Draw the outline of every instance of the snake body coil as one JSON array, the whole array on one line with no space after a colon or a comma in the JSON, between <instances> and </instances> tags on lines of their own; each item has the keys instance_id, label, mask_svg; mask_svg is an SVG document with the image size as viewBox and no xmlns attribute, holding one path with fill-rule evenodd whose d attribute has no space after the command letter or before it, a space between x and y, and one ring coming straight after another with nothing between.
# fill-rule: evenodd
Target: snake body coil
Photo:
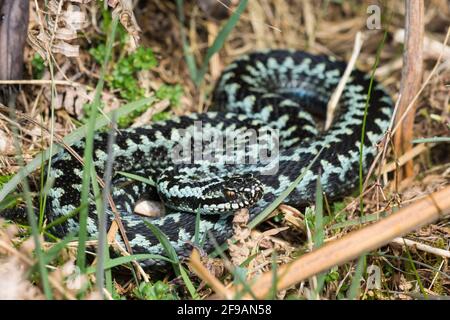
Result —
<instances>
[{"instance_id":1,"label":"snake body coil","mask_svg":"<svg viewBox=\"0 0 450 320\"><path fill-rule=\"evenodd\" d=\"M298 206L311 203L315 196L315 187L319 174L323 190L330 199L346 195L358 181L361 136L370 76L357 70L353 71L341 97L337 114L330 129L322 132L315 123L326 114L326 106L345 69L346 64L326 56L317 56L298 51L272 50L245 55L228 66L220 77L214 93L212 106L216 111L187 115L141 127L122 130L117 135L113 150L114 160L111 192L126 232L133 253L165 254L163 247L149 229L144 220L158 227L166 235L178 254L184 258L189 255L195 232L196 212L200 209L201 216L198 234L204 241L202 247L208 252L214 248L210 235L220 244L231 236L233 211L241 207L249 207L251 220L288 188L318 153L323 150L285 202ZM185 156L183 163L173 163L173 151L182 142L195 142L193 137L198 123L202 123L202 134L212 136L234 131L239 141L242 133L253 132L278 132L277 157L264 162L259 159L229 164L226 157L243 158L255 155L254 143L248 143L244 149L232 148L226 156L220 157L222 149L214 147L218 158L213 161L206 159L195 160L193 155ZM80 195L83 167L69 152L63 151L53 158L51 168L54 183L48 194L47 217L52 220L68 215L80 205ZM374 82L368 106L362 161L366 171L377 151L376 145L388 127L392 111L392 100L380 84ZM155 218L143 217L133 213L133 206L142 198L163 200L167 212L166 216ZM107 133L97 133L94 139L94 163L98 177L102 177L109 157L107 153ZM89 198L88 234L97 236L97 214L93 195ZM75 215L54 228L59 235L78 229L78 221ZM121 171L149 178L156 182L156 187L131 179L119 173ZM140 262L144 266L163 266L165 261L148 260ZM85 144L84 139L73 146L74 150L83 155ZM267 142L269 135L261 135L256 143ZM107 209L108 225L114 218L113 212ZM199 146L202 153L210 146L208 141Z\"/></svg>"}]
</instances>

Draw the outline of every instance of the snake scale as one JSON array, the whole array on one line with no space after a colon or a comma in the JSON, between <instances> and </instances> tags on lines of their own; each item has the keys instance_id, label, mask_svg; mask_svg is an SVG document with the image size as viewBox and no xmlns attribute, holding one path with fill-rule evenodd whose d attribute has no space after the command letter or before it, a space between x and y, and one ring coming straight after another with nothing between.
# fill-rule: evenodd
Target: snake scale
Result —
<instances>
[{"instance_id":1,"label":"snake scale","mask_svg":"<svg viewBox=\"0 0 450 320\"><path fill-rule=\"evenodd\" d=\"M211 111L186 115L140 127L120 130L113 147L114 158L111 193L125 229L133 253L165 254L163 247L149 229L144 220L158 227L167 237L180 257L187 257L192 249L196 227L196 213L200 210L200 223L197 230L204 250L209 253L215 247L211 237L220 244L231 238L233 213L239 208L246 207L252 219L279 196L308 166L322 148L320 155L305 172L302 180L284 202L298 207L312 203L315 197L316 181L320 177L323 190L329 199L341 197L349 193L358 181L361 133L370 79L366 73L354 69L344 88L333 123L328 130L322 130L318 124L326 113L326 106L346 67L346 63L331 57L290 50L267 50L244 55L225 68L213 92ZM51 172L54 182L48 193L47 217L50 221L69 214L79 206L83 165L67 151L62 151L52 159ZM374 81L368 106L362 161L366 173L377 151L377 144L388 127L393 108L392 100L382 85ZM174 163L173 152L181 142L196 143L193 137L200 123L202 133L208 137L233 133L245 143L243 148L218 147L206 138L196 145L201 154L207 149L215 151L215 158L197 159L195 153L182 156L183 161ZM102 177L109 157L107 150L108 132L95 134L94 143L94 163L98 176ZM153 218L136 215L133 208L139 199L161 199L166 209L165 216ZM92 194L89 201L88 234L94 238L97 234L97 212ZM54 228L55 234L64 235L78 228L77 216ZM269 154L279 152L267 161L251 158L260 144L269 146L258 149ZM122 171L152 179L157 185L151 186L118 173ZM139 262L145 267L164 267L164 261L150 259ZM77 153L83 154L85 143L83 139L72 147ZM257 140L246 139L248 131L260 134ZM113 212L107 209L108 226L114 218ZM268 132L277 133L277 142ZM241 159L231 164L230 157Z\"/></svg>"}]
</instances>

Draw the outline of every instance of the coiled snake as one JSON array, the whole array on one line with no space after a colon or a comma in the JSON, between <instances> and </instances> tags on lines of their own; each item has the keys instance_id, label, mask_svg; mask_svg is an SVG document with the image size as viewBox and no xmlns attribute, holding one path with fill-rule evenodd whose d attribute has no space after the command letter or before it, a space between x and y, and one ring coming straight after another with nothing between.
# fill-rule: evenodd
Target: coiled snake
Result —
<instances>
[{"instance_id":1,"label":"coiled snake","mask_svg":"<svg viewBox=\"0 0 450 320\"><path fill-rule=\"evenodd\" d=\"M345 63L326 56L318 56L298 51L270 50L246 55L233 62L224 70L213 93L212 105L213 111L191 114L141 127L122 130L117 134L114 149L112 195L134 253L164 254L163 247L144 222L146 220L159 228L168 238L178 255L184 257L189 256L196 226L196 213L200 211L200 223L197 231L203 241L202 248L208 252L214 248L211 236L220 244L231 236L233 212L242 207L248 207L251 220L283 192L311 162L322 148L320 155L305 174L301 181L285 201L295 206L304 206L314 199L316 181L320 175L321 183L328 198L337 198L351 191L358 179L361 134L370 76L357 70L353 71L340 99L338 112L330 129L322 131L317 124L326 112L326 106L345 69ZM52 220L69 214L78 207L83 167L69 152L64 151L54 157L51 168L54 183L48 194L47 217ZM381 85L375 81L368 106L362 161L366 172L377 151L376 145L388 127L393 105L392 100ZM142 199L160 198L163 202L167 212L163 217L153 218L139 216L132 211L136 202ZM108 157L106 149L108 133L97 133L94 139L94 163L98 175L102 177ZM89 206L88 231L91 236L97 235L97 214L94 199L91 195ZM63 235L78 228L77 216L54 228L57 234ZM211 137L225 136L234 133L240 147L216 144ZM121 171L149 178L156 182L156 187L125 177ZM181 155L182 161L175 162L174 153L182 145L198 148L194 152ZM164 261L150 259L140 263L145 266L163 266ZM84 140L72 146L78 153L83 154ZM208 150L213 151L215 158L201 157ZM199 145L195 135L199 128L203 136ZM108 210L108 224L115 218L113 212ZM249 133L256 133L257 139L249 139ZM267 159L261 159L260 154L265 154Z\"/></svg>"}]
</instances>

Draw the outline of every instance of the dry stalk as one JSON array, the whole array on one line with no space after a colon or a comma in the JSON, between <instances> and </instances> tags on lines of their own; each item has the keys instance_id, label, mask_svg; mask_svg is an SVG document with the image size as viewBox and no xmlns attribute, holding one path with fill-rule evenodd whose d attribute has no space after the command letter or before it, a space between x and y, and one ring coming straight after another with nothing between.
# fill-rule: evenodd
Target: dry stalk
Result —
<instances>
[{"instance_id":1,"label":"dry stalk","mask_svg":"<svg viewBox=\"0 0 450 320\"><path fill-rule=\"evenodd\" d=\"M413 135L413 129L416 105L413 101L415 95L421 87L423 66L423 48L424 26L424 4L423 0L418 0L414 1L405 1L406 10L405 33L405 50L403 56L403 64L400 88L401 99L395 123L399 123L403 115L408 111L408 106L412 103L411 111L402 123L402 128L394 137L395 148L398 154L404 154L412 148L411 143ZM404 174L407 178L413 175L413 161L408 161L404 169ZM400 171L399 175L401 181L402 175Z\"/></svg>"},{"instance_id":2,"label":"dry stalk","mask_svg":"<svg viewBox=\"0 0 450 320\"><path fill-rule=\"evenodd\" d=\"M40 80L34 79L36 80L0 80L0 85L17 84L24 85L22 84L35 85L47 85L51 84L60 85L64 85L77 87L79 86L83 86L85 85L76 82L65 80L54 80L38 79Z\"/></svg>"},{"instance_id":3,"label":"dry stalk","mask_svg":"<svg viewBox=\"0 0 450 320\"><path fill-rule=\"evenodd\" d=\"M433 247L419 242L399 237L392 240L391 243L395 243L403 246L414 247L418 249L419 250L426 252L443 257L444 258L450 258L450 251L438 248Z\"/></svg>"},{"instance_id":4,"label":"dry stalk","mask_svg":"<svg viewBox=\"0 0 450 320\"><path fill-rule=\"evenodd\" d=\"M325 126L325 130L329 129L331 125L335 111L337 107L338 103L343 91L353 69L360 51L363 43L362 36L361 32L358 32L355 37L354 45L352 55L342 76L339 82L328 103L327 108L327 112Z\"/></svg>"},{"instance_id":5,"label":"dry stalk","mask_svg":"<svg viewBox=\"0 0 450 320\"><path fill-rule=\"evenodd\" d=\"M401 156L395 161L389 163L382 167L381 172L382 175L389 172L393 171L400 167L404 166L405 164L413 159L422 153L427 151L436 145L434 144L426 144L422 143L409 150Z\"/></svg>"}]
</instances>

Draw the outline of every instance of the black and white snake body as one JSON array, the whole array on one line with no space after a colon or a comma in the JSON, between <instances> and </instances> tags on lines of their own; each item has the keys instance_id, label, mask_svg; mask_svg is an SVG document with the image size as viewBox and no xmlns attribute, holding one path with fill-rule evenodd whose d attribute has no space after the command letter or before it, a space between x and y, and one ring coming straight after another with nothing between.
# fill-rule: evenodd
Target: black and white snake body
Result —
<instances>
[{"instance_id":1,"label":"black and white snake body","mask_svg":"<svg viewBox=\"0 0 450 320\"><path fill-rule=\"evenodd\" d=\"M221 76L215 89L210 112L187 115L141 127L122 130L117 134L114 149L112 195L126 232L133 253L165 254L163 247L149 229L144 220L158 227L168 238L179 256L188 257L194 240L196 213L200 212L199 233L203 249L209 253L214 247L210 235L220 244L232 236L232 215L238 208L248 207L251 220L279 196L299 176L321 149L321 153L295 189L285 201L295 206L302 206L313 202L319 171L322 187L328 198L337 198L349 193L358 181L361 134L370 76L357 70L353 71L340 98L339 109L329 130L321 131L316 118L324 118L326 106L346 67L345 63L326 56L317 56L298 51L270 50L245 55L228 66ZM51 172L54 183L48 194L47 217L51 220L67 215L80 206L80 195L83 166L68 151L63 151L52 159ZM377 151L376 145L388 127L394 103L380 83L374 82L368 108L362 162L366 172ZM236 139L243 143L244 148L217 146L206 140L196 146L200 153L213 150L216 158L196 159L194 154L181 156L184 161L174 162L174 150L184 143L195 143L193 136L200 123L203 135L210 137L236 133ZM139 199L156 197L163 201L167 212L163 217L154 218L144 217L133 213L134 206ZM107 159L107 133L97 133L94 139L94 162L98 177L102 177ZM94 199L91 195L89 207L88 232L94 238L97 234L97 214ZM57 234L63 235L78 228L77 216L54 228ZM249 160L262 144L261 150L269 153L279 151L278 155L265 162L258 158ZM152 179L156 183L156 187L125 177L120 171ZM146 267L165 265L162 260L147 260L139 262ZM82 155L85 144L84 139L72 147ZM257 132L259 137L251 143L245 137L248 132ZM109 224L114 218L113 211L107 210ZM278 141L274 143L272 132L278 133ZM231 158L240 160L232 163Z\"/></svg>"}]
</instances>

